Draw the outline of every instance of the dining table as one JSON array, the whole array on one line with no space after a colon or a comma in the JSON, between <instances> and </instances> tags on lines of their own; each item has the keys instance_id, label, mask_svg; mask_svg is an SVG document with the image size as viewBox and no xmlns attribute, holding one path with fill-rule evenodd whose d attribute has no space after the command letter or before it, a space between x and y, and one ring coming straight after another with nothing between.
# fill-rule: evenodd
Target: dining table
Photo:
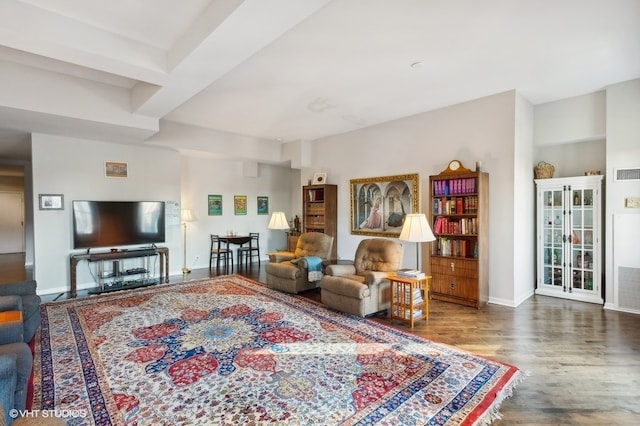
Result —
<instances>
[{"instance_id":1,"label":"dining table","mask_svg":"<svg viewBox=\"0 0 640 426\"><path fill-rule=\"evenodd\" d=\"M240 248L251 240L251 237L248 235L237 235L220 235L219 238L220 241L227 244L227 245L231 244L236 245ZM238 256L238 250L236 250L236 259ZM237 259L237 264L239 264L240 259Z\"/></svg>"}]
</instances>

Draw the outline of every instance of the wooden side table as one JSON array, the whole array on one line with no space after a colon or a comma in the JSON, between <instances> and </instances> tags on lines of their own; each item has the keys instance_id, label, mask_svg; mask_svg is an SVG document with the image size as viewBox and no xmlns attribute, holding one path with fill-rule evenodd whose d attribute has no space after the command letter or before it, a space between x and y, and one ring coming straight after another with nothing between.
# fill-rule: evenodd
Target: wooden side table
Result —
<instances>
[{"instance_id":1,"label":"wooden side table","mask_svg":"<svg viewBox=\"0 0 640 426\"><path fill-rule=\"evenodd\" d=\"M414 278L389 274L390 288L390 308L389 313L391 321L396 320L408 323L412 329L416 320L428 320L428 299L429 283L432 276L427 276L420 278Z\"/></svg>"}]
</instances>

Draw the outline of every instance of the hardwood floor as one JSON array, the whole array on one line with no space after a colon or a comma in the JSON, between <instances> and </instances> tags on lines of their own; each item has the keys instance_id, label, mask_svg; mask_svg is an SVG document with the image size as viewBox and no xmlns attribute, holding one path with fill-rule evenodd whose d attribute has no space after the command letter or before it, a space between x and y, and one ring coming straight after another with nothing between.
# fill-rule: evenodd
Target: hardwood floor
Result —
<instances>
[{"instance_id":1,"label":"hardwood floor","mask_svg":"<svg viewBox=\"0 0 640 426\"><path fill-rule=\"evenodd\" d=\"M514 395L503 403L501 410L503 418L493 423L500 425L640 425L640 315L604 310L598 305L535 295L516 309L490 304L480 310L435 300L430 301L430 316L427 322L421 322L412 330L403 324L390 324L399 329L414 333L426 338L515 365L524 371L530 372L530 376L515 389ZM0 254L0 282L12 281L29 275L19 265L8 266L12 262ZM262 282L266 281L264 265L259 269L256 264L252 268L236 272ZM171 276L171 282L209 277L208 269L199 269L186 276ZM64 294L44 296L44 300L62 299L68 296ZM383 314L371 319L389 325ZM319 293L313 290L305 295L319 300Z\"/></svg>"}]
</instances>

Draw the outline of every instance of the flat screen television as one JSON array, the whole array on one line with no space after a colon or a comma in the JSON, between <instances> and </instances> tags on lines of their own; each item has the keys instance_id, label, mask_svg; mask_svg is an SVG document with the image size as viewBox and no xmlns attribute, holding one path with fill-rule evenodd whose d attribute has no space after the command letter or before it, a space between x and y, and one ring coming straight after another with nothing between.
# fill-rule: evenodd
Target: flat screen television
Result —
<instances>
[{"instance_id":1,"label":"flat screen television","mask_svg":"<svg viewBox=\"0 0 640 426\"><path fill-rule=\"evenodd\" d=\"M142 244L151 244L165 242L165 203L157 201L81 201L75 200L73 204L73 247L77 249L82 248L109 247Z\"/></svg>"}]
</instances>

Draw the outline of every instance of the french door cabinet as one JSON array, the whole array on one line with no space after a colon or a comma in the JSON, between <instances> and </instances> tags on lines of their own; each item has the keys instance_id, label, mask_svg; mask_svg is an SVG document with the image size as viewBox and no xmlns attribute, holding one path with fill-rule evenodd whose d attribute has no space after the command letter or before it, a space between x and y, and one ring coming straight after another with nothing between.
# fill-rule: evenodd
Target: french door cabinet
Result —
<instances>
[{"instance_id":1,"label":"french door cabinet","mask_svg":"<svg viewBox=\"0 0 640 426\"><path fill-rule=\"evenodd\" d=\"M536 294L552 296L594 303L603 303L602 260L602 225L603 175L535 180L537 200L537 283Z\"/></svg>"}]
</instances>

